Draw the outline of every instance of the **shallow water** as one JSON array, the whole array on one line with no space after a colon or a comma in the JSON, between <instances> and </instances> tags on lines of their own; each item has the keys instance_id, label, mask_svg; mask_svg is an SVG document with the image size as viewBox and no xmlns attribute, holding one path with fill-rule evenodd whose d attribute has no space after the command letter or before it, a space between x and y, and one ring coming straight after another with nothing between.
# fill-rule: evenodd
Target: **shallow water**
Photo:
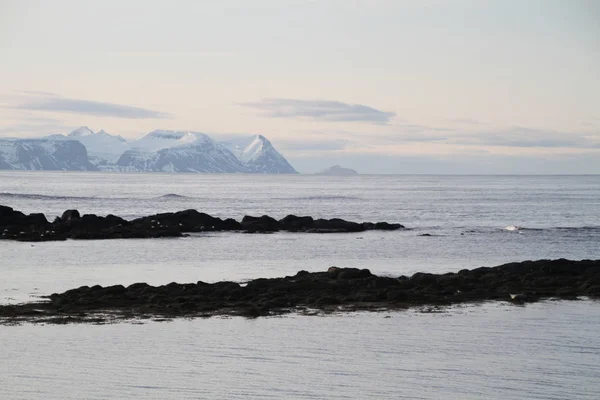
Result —
<instances>
[{"instance_id":1,"label":"shallow water","mask_svg":"<svg viewBox=\"0 0 600 400\"><path fill-rule=\"evenodd\" d=\"M95 399L118 398L173 399L246 399L250 398L355 399L373 398L390 399L598 399L600 394L597 378L600 374L598 329L600 310L600 302L577 302L546 302L519 307L495 303L457 308L443 314L426 314L414 312L364 313L320 317L292 316L249 320L240 318L218 318L142 324L4 327L0 329L0 340L6 344L0 356L3 382L0 392L6 399Z\"/></svg>"},{"instance_id":2,"label":"shallow water","mask_svg":"<svg viewBox=\"0 0 600 400\"><path fill-rule=\"evenodd\" d=\"M282 216L289 214L404 223L409 229L395 232L324 235L283 233L256 235L224 233L199 234L179 239L86 241L28 243L0 242L0 303L16 303L81 285L184 282L250 279L295 274L298 270L319 271L332 266L369 268L374 273L395 276L421 271L442 272L528 259L553 258L600 258L600 176L562 177L364 176L345 178L286 176L1 172L0 177L0 203L28 212L45 212L50 219L70 207L102 215L112 213L130 218L158 212L194 208L217 216L241 218L245 214ZM498 303L456 308L446 313L425 314L416 312L366 313L320 317L294 316L248 320L240 318L219 318L140 324L0 327L0 398L20 399L105 398L354 398L593 399L600 397L600 338L600 303L591 301L565 302L550 301L519 307Z\"/></svg>"}]
</instances>

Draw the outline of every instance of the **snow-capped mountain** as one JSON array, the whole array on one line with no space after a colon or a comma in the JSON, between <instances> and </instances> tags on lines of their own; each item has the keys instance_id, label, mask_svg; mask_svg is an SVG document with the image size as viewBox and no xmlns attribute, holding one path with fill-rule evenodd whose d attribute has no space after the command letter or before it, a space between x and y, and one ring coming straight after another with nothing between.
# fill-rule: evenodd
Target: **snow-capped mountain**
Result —
<instances>
[{"instance_id":1,"label":"snow-capped mountain","mask_svg":"<svg viewBox=\"0 0 600 400\"><path fill-rule=\"evenodd\" d=\"M250 172L229 150L203 133L160 130L156 130L135 141L130 143L130 149L124 152L116 164L121 170L142 171L183 172Z\"/></svg>"},{"instance_id":2,"label":"snow-capped mountain","mask_svg":"<svg viewBox=\"0 0 600 400\"><path fill-rule=\"evenodd\" d=\"M57 139L24 139L10 140L0 139L0 169L21 170L76 170L87 171L96 170L96 167L89 162L85 146L79 142L74 140Z\"/></svg>"},{"instance_id":3,"label":"snow-capped mountain","mask_svg":"<svg viewBox=\"0 0 600 400\"><path fill-rule=\"evenodd\" d=\"M86 126L83 126L66 135L58 134L49 135L43 139L62 140L76 140L86 147L88 154L89 161L100 169L113 169L112 167L118 159L130 146L125 139L117 135L112 135L102 130L94 132Z\"/></svg>"},{"instance_id":4,"label":"snow-capped mountain","mask_svg":"<svg viewBox=\"0 0 600 400\"><path fill-rule=\"evenodd\" d=\"M108 134L103 129L95 133L89 128L84 126L70 133L66 138L76 140L80 142L87 148L90 161L94 164L100 166L114 164L123 153L129 147L127 141L120 136Z\"/></svg>"},{"instance_id":5,"label":"snow-capped mountain","mask_svg":"<svg viewBox=\"0 0 600 400\"><path fill-rule=\"evenodd\" d=\"M136 140L128 141L120 136L109 134L103 130L96 132L87 127L83 126L66 135L54 134L41 139L30 140L10 139L0 140L0 169L48 169L124 171L147 172L200 172L255 173L297 173L265 137L259 135L231 143L218 143L204 133L166 130L155 130Z\"/></svg>"},{"instance_id":6,"label":"snow-capped mountain","mask_svg":"<svg viewBox=\"0 0 600 400\"><path fill-rule=\"evenodd\" d=\"M261 135L255 135L250 137L238 140L222 143L253 173L271 173L280 174L297 173L293 167L289 163L273 146L270 141Z\"/></svg>"}]
</instances>

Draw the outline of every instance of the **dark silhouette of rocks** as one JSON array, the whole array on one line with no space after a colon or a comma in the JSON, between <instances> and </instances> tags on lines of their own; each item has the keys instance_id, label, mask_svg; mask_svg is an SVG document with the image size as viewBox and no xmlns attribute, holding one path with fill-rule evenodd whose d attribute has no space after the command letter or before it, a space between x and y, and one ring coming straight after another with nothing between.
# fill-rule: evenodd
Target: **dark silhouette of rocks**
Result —
<instances>
[{"instance_id":1,"label":"dark silhouette of rocks","mask_svg":"<svg viewBox=\"0 0 600 400\"><path fill-rule=\"evenodd\" d=\"M151 286L145 283L137 283L127 286L84 286L48 296L48 301L0 306L0 323L9 324L24 322L99 322L119 319L148 318L199 317L215 315L238 315L253 317L314 310L326 312L366 310L388 310L419 306L446 306L460 303L498 300L521 304L547 298L575 299L579 296L600 297L600 260L573 261L561 259L520 262L443 274L417 273L412 276L389 277L375 276L367 269L331 267L328 271L311 273L303 270L292 276L269 279L255 279L243 284L228 281L211 284L200 281L196 283L171 283L161 286Z\"/></svg>"},{"instance_id":2,"label":"dark silhouette of rocks","mask_svg":"<svg viewBox=\"0 0 600 400\"><path fill-rule=\"evenodd\" d=\"M180 237L191 232L232 231L240 231L248 233L268 233L280 231L287 231L313 233L332 233L359 232L369 230L397 230L405 227L399 224L392 224L385 222L372 223L368 222L358 223L336 218L332 219L314 219L310 217L300 217L289 215L279 221L266 215L260 217L246 216L239 222L231 218L223 219L211 216L191 209L172 213L161 213L128 221L118 216L110 215L104 217L93 214L80 214L78 210L67 210L50 224L43 214L25 214L6 206L0 206L0 239L6 239L24 241L43 241L73 239L108 239Z\"/></svg>"}]
</instances>

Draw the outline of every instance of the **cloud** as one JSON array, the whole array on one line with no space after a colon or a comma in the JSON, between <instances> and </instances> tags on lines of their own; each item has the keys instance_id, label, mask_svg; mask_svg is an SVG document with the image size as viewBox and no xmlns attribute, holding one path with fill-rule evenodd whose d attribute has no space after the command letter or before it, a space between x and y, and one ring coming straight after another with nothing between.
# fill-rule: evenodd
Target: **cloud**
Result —
<instances>
[{"instance_id":1,"label":"cloud","mask_svg":"<svg viewBox=\"0 0 600 400\"><path fill-rule=\"evenodd\" d=\"M560 132L549 130L538 129L522 127L514 127L495 131L483 132L466 136L459 136L451 139L451 143L471 145L498 146L510 147L567 148L600 148L600 135L595 136L588 134L573 132Z\"/></svg>"},{"instance_id":2,"label":"cloud","mask_svg":"<svg viewBox=\"0 0 600 400\"><path fill-rule=\"evenodd\" d=\"M24 91L19 91L17 92L18 94L34 96L54 97L59 97L59 95L55 93L51 92L42 91L38 91L22 90Z\"/></svg>"},{"instance_id":3,"label":"cloud","mask_svg":"<svg viewBox=\"0 0 600 400\"><path fill-rule=\"evenodd\" d=\"M391 119L397 115L392 112L385 112L365 105L357 104L350 104L337 101L319 100L309 100L278 98L268 98L257 102L240 104L263 111L265 116L273 118L308 118L330 122L361 122L384 125L389 123Z\"/></svg>"},{"instance_id":4,"label":"cloud","mask_svg":"<svg viewBox=\"0 0 600 400\"><path fill-rule=\"evenodd\" d=\"M31 123L19 123L0 127L0 136L8 135L10 137L38 137L42 135L47 135L52 133L63 132L71 128L70 126L63 124L59 122L55 123L50 122L46 123L38 123L35 122Z\"/></svg>"},{"instance_id":5,"label":"cloud","mask_svg":"<svg viewBox=\"0 0 600 400\"><path fill-rule=\"evenodd\" d=\"M378 136L370 135L371 142L381 144L396 144L416 142L454 145L500 147L527 148L561 148L584 149L595 149L600 148L600 132L568 131L560 131L523 127L518 126L485 130L475 129L447 129L423 125L407 124L399 124L395 132Z\"/></svg>"},{"instance_id":6,"label":"cloud","mask_svg":"<svg viewBox=\"0 0 600 400\"><path fill-rule=\"evenodd\" d=\"M2 122L0 125L0 136L21 137L38 137L43 135L47 135L52 133L63 132L73 127L66 124L63 120L29 111L12 111L0 110L0 119Z\"/></svg>"},{"instance_id":7,"label":"cloud","mask_svg":"<svg viewBox=\"0 0 600 400\"><path fill-rule=\"evenodd\" d=\"M66 98L47 93L43 95L39 92L28 93L38 97L29 99L15 108L23 110L41 111L64 112L97 116L104 117L110 117L132 119L156 119L173 118L170 114L143 108L136 107L111 103L87 100Z\"/></svg>"},{"instance_id":8,"label":"cloud","mask_svg":"<svg viewBox=\"0 0 600 400\"><path fill-rule=\"evenodd\" d=\"M464 125L483 125L482 123L476 120L468 118L456 118L454 119L450 119L449 122L451 122Z\"/></svg>"},{"instance_id":9,"label":"cloud","mask_svg":"<svg viewBox=\"0 0 600 400\"><path fill-rule=\"evenodd\" d=\"M344 150L348 145L352 143L351 141L343 139L333 139L331 140L319 140L297 141L286 141L278 140L277 142L278 146L285 150L292 151L333 151Z\"/></svg>"}]
</instances>

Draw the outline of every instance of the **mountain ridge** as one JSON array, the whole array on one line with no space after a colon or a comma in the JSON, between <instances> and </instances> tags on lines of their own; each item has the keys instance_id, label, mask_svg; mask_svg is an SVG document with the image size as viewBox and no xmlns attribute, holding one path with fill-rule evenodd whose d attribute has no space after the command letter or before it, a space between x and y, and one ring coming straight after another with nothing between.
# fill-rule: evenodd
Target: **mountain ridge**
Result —
<instances>
[{"instance_id":1,"label":"mountain ridge","mask_svg":"<svg viewBox=\"0 0 600 400\"><path fill-rule=\"evenodd\" d=\"M279 153L268 139L262 135L255 135L246 138L228 142L223 142L223 145L229 149L237 158L247 166L252 173L266 173L289 174L296 174L297 172L285 158Z\"/></svg>"},{"instance_id":2,"label":"mountain ridge","mask_svg":"<svg viewBox=\"0 0 600 400\"><path fill-rule=\"evenodd\" d=\"M159 129L149 132L140 138L129 141L118 135L113 135L103 130L95 132L85 125L65 135L55 134L37 139L0 139L3 144L0 148L0 169L41 169L92 170L142 172L185 172L228 173L261 173L268 174L297 173L285 158L275 148L267 138L261 135L255 135L232 142L218 142L202 132L166 130ZM65 149L74 146L68 142L81 144L86 154L82 157L81 148L75 145L79 157L77 162L69 161L68 154L63 154L67 161L63 162L54 158L56 151L49 148L56 145ZM35 153L18 160L13 153L24 146L15 143L24 140L43 140L47 145L29 149ZM28 162L30 158L44 160L39 162ZM49 150L53 154L46 154Z\"/></svg>"},{"instance_id":3,"label":"mountain ridge","mask_svg":"<svg viewBox=\"0 0 600 400\"><path fill-rule=\"evenodd\" d=\"M0 169L11 170L60 170L93 171L98 169L89 161L86 147L78 141L74 140L57 140L40 138L38 139L0 139Z\"/></svg>"}]
</instances>

